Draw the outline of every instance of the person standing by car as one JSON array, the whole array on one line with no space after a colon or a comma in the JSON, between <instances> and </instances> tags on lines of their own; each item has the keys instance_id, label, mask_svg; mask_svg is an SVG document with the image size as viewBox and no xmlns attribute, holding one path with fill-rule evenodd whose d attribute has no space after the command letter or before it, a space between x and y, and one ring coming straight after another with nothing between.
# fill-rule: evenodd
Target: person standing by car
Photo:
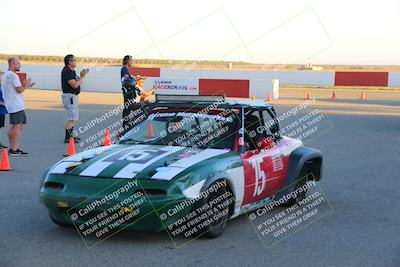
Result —
<instances>
[{"instance_id":1,"label":"person standing by car","mask_svg":"<svg viewBox=\"0 0 400 267\"><path fill-rule=\"evenodd\" d=\"M77 75L75 71L76 65L76 58L71 54L67 54L64 59L64 63L65 65L61 73L62 94L62 102L64 106L65 110L65 117L66 121L65 126L65 134L64 143L68 143L71 136L73 136L73 129L74 123L79 119L78 97L81 88L80 87L86 75L90 71L87 69L85 69L80 72L80 76ZM75 136L74 139L75 143L80 142L80 138Z\"/></svg>"},{"instance_id":2,"label":"person standing by car","mask_svg":"<svg viewBox=\"0 0 400 267\"><path fill-rule=\"evenodd\" d=\"M121 80L121 89L123 93L124 106L122 115L123 121L123 127L122 134L132 128L133 126L132 122L135 121L135 116L132 114L138 113L137 111L142 108L142 102L150 95L154 92L154 88L148 91L144 91L143 88L145 77L139 75L133 76L130 70L133 64L132 56L126 55L123 59L123 65L120 72Z\"/></svg>"},{"instance_id":3,"label":"person standing by car","mask_svg":"<svg viewBox=\"0 0 400 267\"><path fill-rule=\"evenodd\" d=\"M135 101L138 94L138 90L136 86L136 81L133 75L131 74L130 69L133 65L133 61L132 56L126 55L123 59L123 64L120 72L121 80L121 88L123 95L123 104L124 106L122 115L123 123L123 133L129 128L128 124L130 119L130 112L137 109L135 106Z\"/></svg>"},{"instance_id":4,"label":"person standing by car","mask_svg":"<svg viewBox=\"0 0 400 267\"><path fill-rule=\"evenodd\" d=\"M132 75L130 71L130 67L131 68L133 64L133 60L132 56L128 55L125 55L123 59L123 65L121 69L120 76L121 74L121 80L122 82L123 78L127 78L132 77Z\"/></svg>"},{"instance_id":5,"label":"person standing by car","mask_svg":"<svg viewBox=\"0 0 400 267\"><path fill-rule=\"evenodd\" d=\"M24 98L23 94L26 88L34 86L34 84L29 77L22 85L17 73L21 69L21 64L18 58L14 57L8 60L9 67L8 71L4 73L2 77L1 88L6 109L9 113L11 126L8 132L9 142L10 146L9 153L12 156L25 156L29 154L19 149L19 145L20 137L24 124L26 124L26 116L25 111Z\"/></svg>"},{"instance_id":6,"label":"person standing by car","mask_svg":"<svg viewBox=\"0 0 400 267\"><path fill-rule=\"evenodd\" d=\"M0 131L3 127L4 129L5 117L6 113L7 115L7 110L6 110L4 101L1 90L1 80L3 73L4 72L0 71ZM4 146L0 141L0 148L6 148L8 147Z\"/></svg>"}]
</instances>

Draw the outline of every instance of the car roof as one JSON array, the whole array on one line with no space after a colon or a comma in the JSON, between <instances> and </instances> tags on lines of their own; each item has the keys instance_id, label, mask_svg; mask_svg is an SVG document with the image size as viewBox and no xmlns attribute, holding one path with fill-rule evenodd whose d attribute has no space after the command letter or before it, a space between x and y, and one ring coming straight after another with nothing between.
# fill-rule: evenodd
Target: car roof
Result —
<instances>
[{"instance_id":1,"label":"car roof","mask_svg":"<svg viewBox=\"0 0 400 267\"><path fill-rule=\"evenodd\" d=\"M224 101L229 104L229 105L241 107L255 107L268 108L272 108L273 106L273 105L264 101L250 100L243 100L229 99Z\"/></svg>"},{"instance_id":2,"label":"car roof","mask_svg":"<svg viewBox=\"0 0 400 267\"><path fill-rule=\"evenodd\" d=\"M161 98L149 103L155 106L178 107L193 107L195 106L201 108L216 104L217 102L219 108L243 108L241 107L250 108L273 108L273 105L267 102L258 100L244 99L227 99L223 96L198 96L192 97L175 95L173 96L169 95L165 98Z\"/></svg>"}]
</instances>

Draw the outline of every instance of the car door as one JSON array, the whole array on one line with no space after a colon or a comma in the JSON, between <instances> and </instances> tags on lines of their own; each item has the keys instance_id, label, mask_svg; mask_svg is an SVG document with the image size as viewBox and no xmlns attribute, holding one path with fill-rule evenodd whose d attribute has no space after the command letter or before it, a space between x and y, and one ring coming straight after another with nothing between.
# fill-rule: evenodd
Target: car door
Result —
<instances>
[{"instance_id":1,"label":"car door","mask_svg":"<svg viewBox=\"0 0 400 267\"><path fill-rule=\"evenodd\" d=\"M280 151L280 147L273 142L272 135L266 125L265 121L271 118L267 110L261 110L259 109L246 112L245 119L249 116L255 116L259 119L255 126L250 130L246 129L244 135L244 151L242 151L241 156L244 171L245 185L244 196L242 205L250 204L262 200L275 193L282 186L284 178L285 168L286 165ZM257 131L256 135L250 131L252 131Z\"/></svg>"}]
</instances>

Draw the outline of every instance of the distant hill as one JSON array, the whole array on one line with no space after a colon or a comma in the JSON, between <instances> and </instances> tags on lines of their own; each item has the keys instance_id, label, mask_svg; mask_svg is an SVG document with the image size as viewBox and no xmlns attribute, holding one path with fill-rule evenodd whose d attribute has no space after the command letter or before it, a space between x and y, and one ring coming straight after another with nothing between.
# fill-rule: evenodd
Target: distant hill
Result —
<instances>
[{"instance_id":1,"label":"distant hill","mask_svg":"<svg viewBox=\"0 0 400 267\"><path fill-rule=\"evenodd\" d=\"M141 67L156 67L182 69L224 69L247 70L297 70L304 69L304 65L298 64L260 64L238 61L227 61L205 60L184 60L162 59L139 59L134 59L135 65ZM63 65L63 56L35 55L18 54L14 55L6 54L0 54L0 63L6 63L7 59L13 56L19 57L24 64L38 64L59 65ZM400 66L372 65L318 65L324 70L341 70L364 71L400 71ZM77 57L78 65L97 66L120 66L122 59L115 58L95 57Z\"/></svg>"}]
</instances>

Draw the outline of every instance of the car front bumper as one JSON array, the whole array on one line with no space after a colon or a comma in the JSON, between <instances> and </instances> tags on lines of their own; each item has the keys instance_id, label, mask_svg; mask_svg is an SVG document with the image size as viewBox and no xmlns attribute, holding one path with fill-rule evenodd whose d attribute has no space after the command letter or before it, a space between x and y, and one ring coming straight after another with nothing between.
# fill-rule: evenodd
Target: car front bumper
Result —
<instances>
[{"instance_id":1,"label":"car front bumper","mask_svg":"<svg viewBox=\"0 0 400 267\"><path fill-rule=\"evenodd\" d=\"M45 193L41 193L41 201L46 207L53 218L58 222L68 225L73 225L79 229L79 226L87 223L95 218L96 222L106 221L109 218L113 217L113 214L119 214L118 218L126 218L124 222L116 227L119 229L124 229L142 231L148 231L159 232L167 229L166 227L173 225L176 221L185 216L192 210L193 203L184 198L172 198L152 199L149 197L144 197L140 204L134 207L120 204L121 200L110 202L104 205L99 206L92 210L88 211L86 210L87 199L66 197L62 197ZM115 219L109 222L109 224L115 222Z\"/></svg>"}]
</instances>

